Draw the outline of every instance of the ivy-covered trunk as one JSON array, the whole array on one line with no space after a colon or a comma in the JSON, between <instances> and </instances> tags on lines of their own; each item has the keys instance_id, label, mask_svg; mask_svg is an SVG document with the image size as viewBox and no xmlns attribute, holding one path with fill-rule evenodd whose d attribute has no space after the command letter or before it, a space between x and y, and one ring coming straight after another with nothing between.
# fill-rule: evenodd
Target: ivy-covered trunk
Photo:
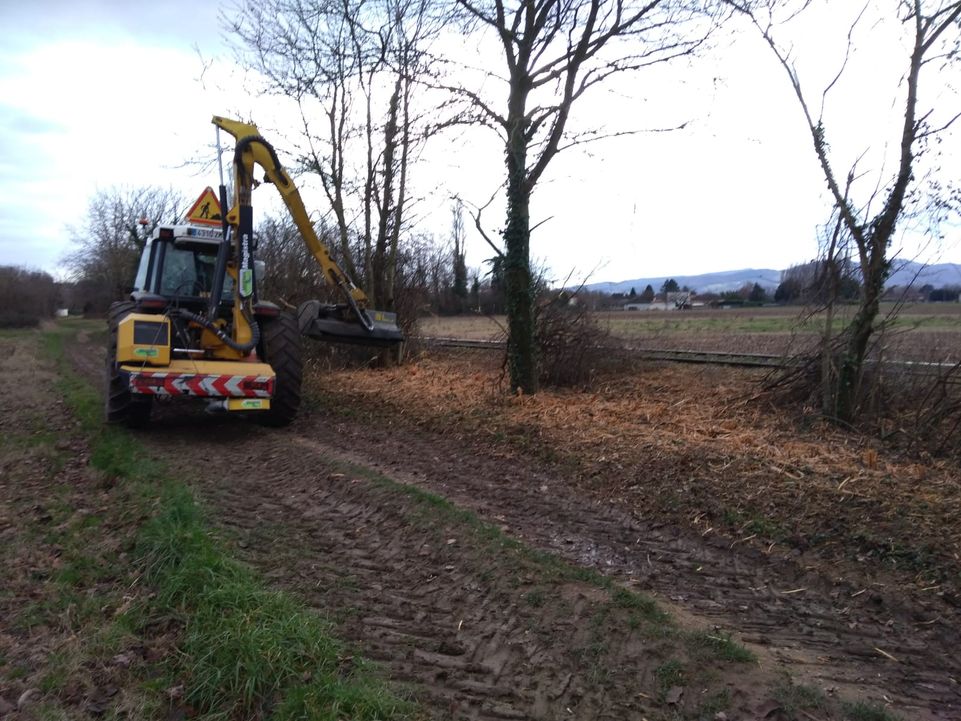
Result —
<instances>
[{"instance_id":1,"label":"ivy-covered trunk","mask_svg":"<svg viewBox=\"0 0 961 721\"><path fill-rule=\"evenodd\" d=\"M514 78L511 93L507 129L506 157L507 175L507 215L503 238L505 247L504 260L505 303L508 322L508 366L512 390L532 394L538 391L538 369L536 348L534 338L534 292L529 259L530 227L529 209L531 190L528 180L527 164L528 142L526 135L525 112L529 87L527 78Z\"/></svg>"}]
</instances>

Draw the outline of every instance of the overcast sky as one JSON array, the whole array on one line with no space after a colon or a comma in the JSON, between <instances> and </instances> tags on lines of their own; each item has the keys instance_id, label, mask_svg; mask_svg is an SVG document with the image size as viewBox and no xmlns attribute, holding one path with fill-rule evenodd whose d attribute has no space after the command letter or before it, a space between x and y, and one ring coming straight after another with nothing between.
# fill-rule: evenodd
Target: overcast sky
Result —
<instances>
[{"instance_id":1,"label":"overcast sky","mask_svg":"<svg viewBox=\"0 0 961 721\"><path fill-rule=\"evenodd\" d=\"M816 230L829 211L825 188L797 106L782 71L756 36L744 30L696 62L653 71L616 85L573 110L579 123L659 128L689 120L686 130L670 133L643 133L560 154L536 191L532 207L533 222L548 219L532 238L532 254L550 265L554 278L591 273L594 281L763 267L780 269L816 255ZM173 185L192 197L218 179L183 163L203 157L214 136L210 115L241 113L274 127L285 116L255 94L256 82L231 65L218 22L218 3L208 0L135 3L116 0L0 0L0 27L6 29L0 55L0 262L60 272L60 261L69 249L67 226L82 225L88 200L97 190L126 185ZM865 170L877 170L898 119L892 93L902 69L902 53L893 39L894 23L866 27L849 73L828 100L828 139L845 164L867 149ZM444 236L448 227L447 198L454 193L482 204L501 180L503 156L495 137L467 132L434 140L416 171L424 229ZM843 53L843 34L817 15L792 29L796 56L807 61L801 68L812 89L826 82ZM961 228L953 226L942 243L909 233L902 255L930 262L961 262ZM961 178L957 136L950 138L942 172L951 179ZM473 232L468 243L468 265L478 266L493 253ZM279 208L268 187L255 194L255 213ZM318 215L328 211L325 201L307 184L305 200ZM860 9L860 0L832 0L833 12ZM947 78L929 76L922 92L938 94ZM491 230L497 230L500 208L487 212Z\"/></svg>"}]
</instances>

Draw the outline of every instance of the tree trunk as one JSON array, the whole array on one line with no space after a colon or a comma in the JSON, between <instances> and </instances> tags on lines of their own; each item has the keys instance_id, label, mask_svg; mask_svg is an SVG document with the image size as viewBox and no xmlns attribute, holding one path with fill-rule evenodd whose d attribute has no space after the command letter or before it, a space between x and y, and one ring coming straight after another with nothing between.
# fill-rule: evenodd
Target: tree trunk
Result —
<instances>
[{"instance_id":1,"label":"tree trunk","mask_svg":"<svg viewBox=\"0 0 961 721\"><path fill-rule=\"evenodd\" d=\"M376 202L378 213L378 221L372 261L372 270L373 276L370 284L381 308L388 310L394 310L388 306L388 273L389 261L388 252L393 220L395 175L397 171L396 156L398 128L397 118L401 79L398 78L389 103L388 116L384 131L383 170L379 201Z\"/></svg>"},{"instance_id":2,"label":"tree trunk","mask_svg":"<svg viewBox=\"0 0 961 721\"><path fill-rule=\"evenodd\" d=\"M848 337L844 353L841 359L838 374L837 401L837 417L842 421L850 423L856 420L864 361L869 341L874 330L873 326L879 312L879 303L886 275L887 266L883 253L874 253L864 278L863 297L857 313L846 330Z\"/></svg>"},{"instance_id":3,"label":"tree trunk","mask_svg":"<svg viewBox=\"0 0 961 721\"><path fill-rule=\"evenodd\" d=\"M411 123L410 116L410 80L405 78L403 82L403 87L401 113L402 117L400 125L401 131L399 171L399 181L397 191L397 198L393 214L387 269L385 308L389 310L396 310L395 289L399 241L406 201L407 179L407 172L411 139L410 134Z\"/></svg>"},{"instance_id":4,"label":"tree trunk","mask_svg":"<svg viewBox=\"0 0 961 721\"><path fill-rule=\"evenodd\" d=\"M833 327L836 298L831 295L825 313L825 322L821 342L821 364L822 413L827 417L834 418L837 414L836 401L837 397L835 381L835 360L832 341L834 334Z\"/></svg>"},{"instance_id":5,"label":"tree trunk","mask_svg":"<svg viewBox=\"0 0 961 721\"><path fill-rule=\"evenodd\" d=\"M365 271L364 290L372 307L376 306L377 300L377 294L374 282L372 224L372 214L375 194L376 170L374 158L374 132L372 116L372 101L370 92L366 91L365 95L366 105L366 117L365 134L367 158L367 167L363 200L364 226L364 265Z\"/></svg>"},{"instance_id":6,"label":"tree trunk","mask_svg":"<svg viewBox=\"0 0 961 721\"><path fill-rule=\"evenodd\" d=\"M508 139L506 159L508 173L507 196L507 220L503 235L505 246L504 266L505 300L508 323L508 365L512 390L530 394L536 393L538 389L537 356L534 340L533 287L530 269L529 255L530 221L529 211L530 191L526 177L526 163L527 147L521 129L516 126Z\"/></svg>"}]
</instances>

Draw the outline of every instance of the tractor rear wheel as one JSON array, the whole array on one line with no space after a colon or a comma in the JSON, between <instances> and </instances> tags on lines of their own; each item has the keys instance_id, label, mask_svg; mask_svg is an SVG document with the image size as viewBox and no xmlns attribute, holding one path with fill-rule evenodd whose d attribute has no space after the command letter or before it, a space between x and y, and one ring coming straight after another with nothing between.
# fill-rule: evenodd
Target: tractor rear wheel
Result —
<instances>
[{"instance_id":1,"label":"tractor rear wheel","mask_svg":"<svg viewBox=\"0 0 961 721\"><path fill-rule=\"evenodd\" d=\"M126 378L119 372L119 365L116 360L118 325L123 318L135 310L135 304L128 301L120 301L112 304L108 311L108 319L109 338L106 361L105 418L108 423L117 424L124 424L131 427L139 427L148 423L152 402L151 396L140 396L131 393Z\"/></svg>"},{"instance_id":2,"label":"tractor rear wheel","mask_svg":"<svg viewBox=\"0 0 961 721\"><path fill-rule=\"evenodd\" d=\"M290 313L281 313L274 318L260 320L262 352L262 359L271 366L275 374L274 392L270 409L255 414L259 421L265 425L277 427L287 425L295 418L301 402L301 387L303 366L301 337L296 319Z\"/></svg>"}]
</instances>

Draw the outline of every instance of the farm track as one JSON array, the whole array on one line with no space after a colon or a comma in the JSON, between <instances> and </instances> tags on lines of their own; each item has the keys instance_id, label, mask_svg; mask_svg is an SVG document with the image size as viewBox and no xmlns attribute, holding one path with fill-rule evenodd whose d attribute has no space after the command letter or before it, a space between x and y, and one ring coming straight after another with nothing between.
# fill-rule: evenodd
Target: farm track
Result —
<instances>
[{"instance_id":1,"label":"farm track","mask_svg":"<svg viewBox=\"0 0 961 721\"><path fill-rule=\"evenodd\" d=\"M627 636L604 654L619 660L619 669L604 668L604 679L593 681L583 657L591 642L591 621L607 594L572 583L561 597L545 598L541 607L524 601L524 568L514 576L504 572L497 560L480 556L465 537L443 524L411 523L415 508L369 480L321 471L331 459L331 449L302 438L275 434L256 443L255 471L241 479L211 474L198 487L224 527L246 547L245 557L264 572L269 581L300 596L324 616L334 610L339 635L355 643L362 654L385 667L393 681L409 686L415 699L436 718L481 719L557 718L575 712L578 719L640 719L653 710L629 692L638 685L635 677L649 677L656 654ZM160 439L159 446L178 455L182 443ZM213 452L220 444L214 441L199 447Z\"/></svg>"},{"instance_id":2,"label":"farm track","mask_svg":"<svg viewBox=\"0 0 961 721\"><path fill-rule=\"evenodd\" d=\"M304 415L287 431L267 431L231 418L209 419L171 405L142 439L198 489L223 527L230 530L251 560L276 584L293 590L318 607L346 609L339 625L364 653L380 660L392 678L408 683L437 718L559 718L572 708L573 718L639 718L649 711L630 680L650 673L650 650L635 649L629 635L612 636L611 663L600 676L584 661L599 603L592 590L573 585L544 608L520 601L527 578L505 573L484 550L471 549L440 526L411 523L411 507L371 481L331 473L331 461L371 468L397 481L437 493L479 515L525 543L612 576L629 587L654 592L680 619L732 629L760 655L763 667L786 670L796 679L852 697L893 700L893 708L909 719L961 719L961 614L945 605L915 605L883 590L863 587L859 579L806 567L804 557L764 553L716 536L704 537L590 501L563 478L471 444L396 425L373 428L322 413ZM99 376L100 349L79 349L74 359L89 376ZM734 694L749 719L755 700Z\"/></svg>"},{"instance_id":3,"label":"farm track","mask_svg":"<svg viewBox=\"0 0 961 721\"><path fill-rule=\"evenodd\" d=\"M961 662L956 651L961 645L959 615L940 605L937 610L903 606L899 599L874 591L863 593L861 585L809 572L791 555L770 557L755 549L733 550L730 540L716 536L705 539L668 525L647 522L602 504L589 503L557 477L545 475L516 461L486 457L482 452L445 439L382 434L360 427L338 422L329 445L309 441L324 452L371 463L371 457L349 449L378 447L374 468L401 481L432 490L502 526L531 546L551 551L572 562L612 575L630 587L652 592L669 602L679 616L734 630L756 650L801 679L844 690L873 689L872 698L899 697L910 718L961 718ZM883 656L877 649L889 652L898 662Z\"/></svg>"}]
</instances>

